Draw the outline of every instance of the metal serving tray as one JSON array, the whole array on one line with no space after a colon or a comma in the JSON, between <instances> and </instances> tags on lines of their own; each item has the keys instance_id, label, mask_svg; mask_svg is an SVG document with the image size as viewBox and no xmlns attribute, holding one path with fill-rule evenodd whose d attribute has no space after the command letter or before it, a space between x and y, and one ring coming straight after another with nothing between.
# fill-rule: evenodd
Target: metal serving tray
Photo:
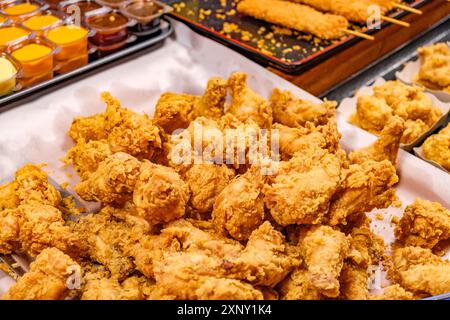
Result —
<instances>
[{"instance_id":1,"label":"metal serving tray","mask_svg":"<svg viewBox=\"0 0 450 320\"><path fill-rule=\"evenodd\" d=\"M138 37L134 42L127 44L124 48L120 49L116 52L110 53L102 57L96 56L97 52L90 55L88 64L84 66L64 74L58 75L51 79L28 88L21 90L9 95L0 98L0 111L5 108L9 107L11 104L16 103L23 99L32 97L41 93L43 90L48 89L52 86L61 85L76 77L112 62L124 58L145 48L155 46L161 43L172 34L173 30L171 23L162 17L160 24L156 26L154 31L151 35L143 37Z\"/></svg>"},{"instance_id":2,"label":"metal serving tray","mask_svg":"<svg viewBox=\"0 0 450 320\"><path fill-rule=\"evenodd\" d=\"M337 41L323 41L317 42L313 39L308 40L304 33L294 31L290 34L274 34L272 24L236 13L227 15L221 12L224 8L221 3L226 2L225 11L235 10L237 1L231 0L183 0L184 6L179 6L181 0L163 0L161 1L175 7L170 15L183 22L196 31L223 44L232 48L264 66L271 66L288 73L299 73L311 67L362 39L353 36ZM234 32L227 35L222 32L225 23L236 25L244 32ZM406 0L410 7L419 8L431 0ZM397 10L388 15L393 18L400 19L409 13L401 10ZM262 52L257 46L262 43L274 47L270 54ZM363 29L359 31L369 34L377 33L377 30ZM385 27L389 23L383 22L381 28ZM351 23L352 26L362 28L357 24ZM279 48L272 42L280 43ZM218 18L217 13L222 17ZM296 50L289 50L296 47Z\"/></svg>"}]
</instances>

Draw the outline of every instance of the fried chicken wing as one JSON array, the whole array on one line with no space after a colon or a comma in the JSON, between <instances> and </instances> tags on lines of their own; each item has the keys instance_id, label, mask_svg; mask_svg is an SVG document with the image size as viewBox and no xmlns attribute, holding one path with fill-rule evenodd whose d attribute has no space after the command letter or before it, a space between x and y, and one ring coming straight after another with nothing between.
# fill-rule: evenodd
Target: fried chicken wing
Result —
<instances>
[{"instance_id":1,"label":"fried chicken wing","mask_svg":"<svg viewBox=\"0 0 450 320\"><path fill-rule=\"evenodd\" d=\"M190 168L187 171L184 175L184 181L188 184L192 194L190 200L191 205L197 212L204 213L211 212L216 199L235 175L235 171L225 165L219 165L204 163L206 164L195 164Z\"/></svg>"},{"instance_id":2,"label":"fried chicken wing","mask_svg":"<svg viewBox=\"0 0 450 320\"><path fill-rule=\"evenodd\" d=\"M261 168L255 164L244 174L231 181L222 191L217 197L213 207L212 216L213 221L218 231L225 235L228 235L239 241L247 240L252 232L263 222L264 216L264 206L262 190L264 185L265 180L261 173Z\"/></svg>"},{"instance_id":3,"label":"fried chicken wing","mask_svg":"<svg viewBox=\"0 0 450 320\"><path fill-rule=\"evenodd\" d=\"M323 220L328 211L332 197L338 189L340 183L341 165L341 160L335 155L328 153L320 148L321 152L317 152L315 156L311 157L306 154L299 153L284 165L290 169L281 169L279 173L266 186L264 192L264 201L272 216L277 223L283 226L294 224L318 224Z\"/></svg>"},{"instance_id":4,"label":"fried chicken wing","mask_svg":"<svg viewBox=\"0 0 450 320\"><path fill-rule=\"evenodd\" d=\"M392 258L393 262L393 266L391 271L391 275L397 283L401 285L403 288L416 294L420 294L437 295L450 292L450 262L443 260L431 252L431 250L418 247L406 247L395 250Z\"/></svg>"},{"instance_id":5,"label":"fried chicken wing","mask_svg":"<svg viewBox=\"0 0 450 320\"><path fill-rule=\"evenodd\" d=\"M431 249L441 241L446 240L450 238L450 211L444 208L440 203L428 201L417 198L411 205L407 206L402 217L395 230L396 238L406 246L417 246L429 249Z\"/></svg>"},{"instance_id":6,"label":"fried chicken wing","mask_svg":"<svg viewBox=\"0 0 450 320\"><path fill-rule=\"evenodd\" d=\"M368 277L367 268L357 265L350 263L344 263L340 276L339 280L340 284L340 298L348 300L367 300L369 296L368 281Z\"/></svg>"},{"instance_id":7,"label":"fried chicken wing","mask_svg":"<svg viewBox=\"0 0 450 320\"><path fill-rule=\"evenodd\" d=\"M247 86L247 74L241 72L233 73L228 80L228 84L231 92L231 104L228 111L237 117L241 121L245 122L251 119L259 126L262 128L269 128L272 123L272 109L267 100L260 96Z\"/></svg>"},{"instance_id":8,"label":"fried chicken wing","mask_svg":"<svg viewBox=\"0 0 450 320\"><path fill-rule=\"evenodd\" d=\"M340 191L335 195L328 214L329 222L331 225L346 224L349 217L355 216L366 213L375 208L386 208L396 199L395 190L393 186L399 181L395 168L390 161L386 160L381 162L369 161L358 164L351 165L348 170L344 170L343 182Z\"/></svg>"},{"instance_id":9,"label":"fried chicken wing","mask_svg":"<svg viewBox=\"0 0 450 320\"><path fill-rule=\"evenodd\" d=\"M285 300L320 300L322 296L318 289L315 288L311 283L307 269L297 268L282 281L278 286L279 291L280 295L280 299Z\"/></svg>"},{"instance_id":10,"label":"fried chicken wing","mask_svg":"<svg viewBox=\"0 0 450 320\"><path fill-rule=\"evenodd\" d=\"M442 89L450 86L450 48L447 43L438 43L430 46L419 48L418 52L422 60L422 64L416 77L419 83L424 84L432 89Z\"/></svg>"},{"instance_id":11,"label":"fried chicken wing","mask_svg":"<svg viewBox=\"0 0 450 320\"><path fill-rule=\"evenodd\" d=\"M312 102L296 98L290 91L282 91L278 89L274 89L271 95L270 100L271 106L273 110L273 119L274 121L290 127L298 127L303 126L309 121L315 125L325 125L335 114L336 102L330 101L325 101L320 104L312 103Z\"/></svg>"},{"instance_id":12,"label":"fried chicken wing","mask_svg":"<svg viewBox=\"0 0 450 320\"><path fill-rule=\"evenodd\" d=\"M208 80L207 86L204 95L197 102L194 107L194 111L196 116L201 116L213 119L219 119L224 113L225 106L225 102L227 94L228 85L227 81L221 78L216 77Z\"/></svg>"},{"instance_id":13,"label":"fried chicken wing","mask_svg":"<svg viewBox=\"0 0 450 320\"><path fill-rule=\"evenodd\" d=\"M169 92L161 95L155 107L155 112L153 120L155 124L163 128L166 133L171 134L174 130L187 128L189 124L195 117L194 107L196 103L200 98L192 95L171 93Z\"/></svg>"},{"instance_id":14,"label":"fried chicken wing","mask_svg":"<svg viewBox=\"0 0 450 320\"><path fill-rule=\"evenodd\" d=\"M346 236L342 232L335 230L328 226L317 226L310 229L300 243L300 247L305 264L308 270L308 278L312 286L318 290L322 294L328 297L338 297L340 288L339 277L343 266L345 257L348 255L350 244Z\"/></svg>"},{"instance_id":15,"label":"fried chicken wing","mask_svg":"<svg viewBox=\"0 0 450 320\"><path fill-rule=\"evenodd\" d=\"M395 284L387 287L383 289L383 294L379 295L375 295L369 296L370 300L412 300L414 299L414 295L410 292L407 291L403 288L397 284Z\"/></svg>"},{"instance_id":16,"label":"fried chicken wing","mask_svg":"<svg viewBox=\"0 0 450 320\"><path fill-rule=\"evenodd\" d=\"M102 140L107 138L109 133L105 127L105 118L103 114L98 114L93 116L85 117L78 117L74 119L72 123L68 133L71 138L76 142L82 140L88 142L92 140Z\"/></svg>"},{"instance_id":17,"label":"fried chicken wing","mask_svg":"<svg viewBox=\"0 0 450 320\"><path fill-rule=\"evenodd\" d=\"M423 154L425 158L436 162L449 171L450 171L450 124L448 124L446 128L442 129L439 133L431 136L426 139L422 146Z\"/></svg>"},{"instance_id":18,"label":"fried chicken wing","mask_svg":"<svg viewBox=\"0 0 450 320\"><path fill-rule=\"evenodd\" d=\"M392 116L393 112L392 108L388 105L384 99L373 96L363 95L357 97L356 113L350 117L350 122L372 133L378 133L382 131L385 125Z\"/></svg>"},{"instance_id":19,"label":"fried chicken wing","mask_svg":"<svg viewBox=\"0 0 450 320\"><path fill-rule=\"evenodd\" d=\"M349 154L349 159L351 163L362 163L368 160L380 161L389 160L395 167L397 163L397 157L400 145L400 141L402 137L404 129L404 121L400 117L394 116L389 119L389 121L381 132L379 138L371 145L367 147L354 151Z\"/></svg>"},{"instance_id":20,"label":"fried chicken wing","mask_svg":"<svg viewBox=\"0 0 450 320\"><path fill-rule=\"evenodd\" d=\"M75 189L79 196L85 200L90 201L100 201L106 203L122 203L131 199L137 181L140 173L141 163L135 158L125 153L115 153L100 163L96 171L86 180L77 185Z\"/></svg>"},{"instance_id":21,"label":"fried chicken wing","mask_svg":"<svg viewBox=\"0 0 450 320\"><path fill-rule=\"evenodd\" d=\"M133 195L133 202L136 206L138 215L142 217L151 224L157 224L163 222L168 222L182 217L185 213L185 209L190 196L189 188L174 169L149 162L144 162L140 168L140 173L136 183Z\"/></svg>"},{"instance_id":22,"label":"fried chicken wing","mask_svg":"<svg viewBox=\"0 0 450 320\"><path fill-rule=\"evenodd\" d=\"M5 300L54 300L63 299L69 290L67 282L69 278L73 273L76 268L80 268L80 266L68 256L56 248L48 248L43 251L37 256L35 261L31 263L29 272L19 279L17 283L11 287L7 293L2 298Z\"/></svg>"}]
</instances>

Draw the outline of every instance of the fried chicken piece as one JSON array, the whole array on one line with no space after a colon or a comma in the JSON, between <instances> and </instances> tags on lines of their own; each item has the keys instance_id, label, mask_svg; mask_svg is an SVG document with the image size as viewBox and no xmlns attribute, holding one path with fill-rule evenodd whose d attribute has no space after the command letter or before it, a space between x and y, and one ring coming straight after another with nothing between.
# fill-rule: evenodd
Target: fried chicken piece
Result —
<instances>
[{"instance_id":1,"label":"fried chicken piece","mask_svg":"<svg viewBox=\"0 0 450 320\"><path fill-rule=\"evenodd\" d=\"M404 144L408 144L413 142L415 141L422 136L422 134L426 132L429 128L426 123L419 119L415 120L412 120L408 119L405 123L405 129L403 133L403 135L400 142Z\"/></svg>"},{"instance_id":2,"label":"fried chicken piece","mask_svg":"<svg viewBox=\"0 0 450 320\"><path fill-rule=\"evenodd\" d=\"M7 254L15 251L24 252L34 257L47 248L51 247L55 247L72 256L77 255L79 250L76 237L72 233L69 227L65 225L61 212L52 206L40 204L32 204L28 205L24 204L14 209L7 209L0 212L0 225L2 232L0 238L0 252Z\"/></svg>"},{"instance_id":3,"label":"fried chicken piece","mask_svg":"<svg viewBox=\"0 0 450 320\"><path fill-rule=\"evenodd\" d=\"M313 103L309 101L300 99L296 97L289 91L282 91L276 88L272 93L270 99L271 106L273 110L273 119L274 121L290 127L297 127L304 126L306 122L310 122L317 126L326 124L335 114L336 102L326 100L320 104Z\"/></svg>"},{"instance_id":4,"label":"fried chicken piece","mask_svg":"<svg viewBox=\"0 0 450 320\"><path fill-rule=\"evenodd\" d=\"M282 160L288 160L298 152L311 154L316 152L317 149L325 149L334 154L338 149L341 136L337 129L336 121L333 119L323 126L315 127L309 124L305 127L296 128L292 128L279 124L274 124L272 127L272 131L277 129L279 136L279 147Z\"/></svg>"},{"instance_id":5,"label":"fried chicken piece","mask_svg":"<svg viewBox=\"0 0 450 320\"><path fill-rule=\"evenodd\" d=\"M38 166L31 164L27 164L16 172L14 181L6 184L0 187L0 210L9 208L11 209L23 204L47 204L53 206L58 206L61 202L61 196L58 190L49 183L47 174Z\"/></svg>"},{"instance_id":6,"label":"fried chicken piece","mask_svg":"<svg viewBox=\"0 0 450 320\"><path fill-rule=\"evenodd\" d=\"M395 230L395 234L397 239L406 246L419 246L424 248L431 249L441 241L450 239L450 211L444 208L440 203L428 201L417 198L411 205L407 206L403 215Z\"/></svg>"},{"instance_id":7,"label":"fried chicken piece","mask_svg":"<svg viewBox=\"0 0 450 320\"><path fill-rule=\"evenodd\" d=\"M426 159L431 160L436 162L446 169L446 170L450 171L450 124L449 124L437 134L431 136L426 139L422 146L423 150L423 154Z\"/></svg>"},{"instance_id":8,"label":"fried chicken piece","mask_svg":"<svg viewBox=\"0 0 450 320\"><path fill-rule=\"evenodd\" d=\"M259 228L252 232L245 248L236 260L231 260L226 263L227 267L233 278L245 280L255 285L273 287L286 277L287 274L300 264L299 253L297 249L288 245L285 241L284 236L271 225L267 220Z\"/></svg>"},{"instance_id":9,"label":"fried chicken piece","mask_svg":"<svg viewBox=\"0 0 450 320\"><path fill-rule=\"evenodd\" d=\"M201 116L213 119L219 119L224 113L225 103L227 92L228 85L227 81L221 78L216 77L208 80L207 86L204 94L197 102L194 107L194 111L196 116Z\"/></svg>"},{"instance_id":10,"label":"fried chicken piece","mask_svg":"<svg viewBox=\"0 0 450 320\"><path fill-rule=\"evenodd\" d=\"M278 286L279 291L280 295L280 299L285 300L320 300L322 297L321 293L312 285L309 276L307 269L297 268L281 282Z\"/></svg>"},{"instance_id":11,"label":"fried chicken piece","mask_svg":"<svg viewBox=\"0 0 450 320\"><path fill-rule=\"evenodd\" d=\"M149 289L150 285L144 277L133 276L129 277L122 281L121 281L116 277L107 275L100 272L94 272L88 273L84 276L84 285L82 289L82 293L81 300L143 300L145 297L145 291Z\"/></svg>"},{"instance_id":12,"label":"fried chicken piece","mask_svg":"<svg viewBox=\"0 0 450 320\"><path fill-rule=\"evenodd\" d=\"M386 160L381 162L369 161L358 164L351 165L348 170L344 170L343 179L341 190L337 192L331 205L328 215L330 225L347 224L347 220L352 217L370 211L375 208L387 208L396 198L395 189L391 188L399 181L395 168L390 161Z\"/></svg>"},{"instance_id":13,"label":"fried chicken piece","mask_svg":"<svg viewBox=\"0 0 450 320\"><path fill-rule=\"evenodd\" d=\"M240 121L245 122L251 119L261 128L269 128L272 124L272 109L267 100L260 96L247 86L247 74L241 72L233 73L228 80L228 84L231 91L231 104L228 110L228 112L236 116Z\"/></svg>"},{"instance_id":14,"label":"fried chicken piece","mask_svg":"<svg viewBox=\"0 0 450 320\"><path fill-rule=\"evenodd\" d=\"M150 162L144 162L141 167L139 176L137 180L133 194L133 202L136 206L138 215L142 217L151 224L157 224L163 222L168 222L182 217L185 213L185 209L190 196L189 186L181 179L178 173L172 168L154 164Z\"/></svg>"},{"instance_id":15,"label":"fried chicken piece","mask_svg":"<svg viewBox=\"0 0 450 320\"><path fill-rule=\"evenodd\" d=\"M379 295L375 295L369 296L370 300L412 300L414 299L414 295L410 292L407 291L397 284L395 284L387 287L383 289L383 294Z\"/></svg>"},{"instance_id":16,"label":"fried chicken piece","mask_svg":"<svg viewBox=\"0 0 450 320\"><path fill-rule=\"evenodd\" d=\"M387 104L384 98L380 98L373 96L362 95L357 97L356 113L349 118L350 122L372 133L377 134L382 131L384 127L389 120L393 116L393 111L391 107Z\"/></svg>"},{"instance_id":17,"label":"fried chicken piece","mask_svg":"<svg viewBox=\"0 0 450 320\"><path fill-rule=\"evenodd\" d=\"M88 201L100 201L108 204L115 203L123 203L132 198L132 194L139 176L141 164L137 159L126 153L119 152L108 157L100 163L96 171L90 175L88 179L82 182L75 187L76 191L81 198Z\"/></svg>"},{"instance_id":18,"label":"fried chicken piece","mask_svg":"<svg viewBox=\"0 0 450 320\"><path fill-rule=\"evenodd\" d=\"M212 211L214 203L219 195L229 183L235 175L235 171L225 165L219 165L204 163L206 164L195 164L183 175L184 181L188 184L192 194L191 193L190 203L193 208L200 213L206 213Z\"/></svg>"},{"instance_id":19,"label":"fried chicken piece","mask_svg":"<svg viewBox=\"0 0 450 320\"><path fill-rule=\"evenodd\" d=\"M200 98L198 97L186 94L177 94L168 92L161 95L156 105L155 112L153 120L155 124L163 128L166 133L171 134L174 130L187 128L189 124L195 117L194 107Z\"/></svg>"},{"instance_id":20,"label":"fried chicken piece","mask_svg":"<svg viewBox=\"0 0 450 320\"><path fill-rule=\"evenodd\" d=\"M287 226L293 224L317 224L322 222L328 211L332 197L338 189L340 183L341 165L341 160L335 155L327 153L326 150L318 149L315 155L311 156L303 153L298 153L280 169L279 173L265 186L264 193L264 201L272 216L277 223L283 226Z\"/></svg>"},{"instance_id":21,"label":"fried chicken piece","mask_svg":"<svg viewBox=\"0 0 450 320\"><path fill-rule=\"evenodd\" d=\"M349 159L351 163L362 163L368 160L380 161L389 160L395 167L397 163L397 157L400 145L400 141L404 130L404 121L400 117L392 116L382 131L378 139L374 143L367 147L354 151L349 154Z\"/></svg>"},{"instance_id":22,"label":"fried chicken piece","mask_svg":"<svg viewBox=\"0 0 450 320\"><path fill-rule=\"evenodd\" d=\"M449 87L450 85L450 48L447 43L439 43L426 47L419 48L418 52L422 60L422 64L420 68L419 72L416 77L421 83L425 82L429 82L442 88Z\"/></svg>"},{"instance_id":23,"label":"fried chicken piece","mask_svg":"<svg viewBox=\"0 0 450 320\"><path fill-rule=\"evenodd\" d=\"M90 140L89 142L85 142L84 139L80 139L75 146L72 147L68 152L67 157L67 161L71 162L82 180L87 180L91 174L96 171L100 163L108 157L112 155L112 152L108 143L107 140Z\"/></svg>"},{"instance_id":24,"label":"fried chicken piece","mask_svg":"<svg viewBox=\"0 0 450 320\"><path fill-rule=\"evenodd\" d=\"M430 127L442 116L442 112L437 107L433 106L433 103L430 97L425 94L424 90L418 87L406 85L398 81L387 81L386 83L374 87L374 96L384 99L393 110L395 114L406 120L407 119L415 120L420 119L426 123Z\"/></svg>"},{"instance_id":25,"label":"fried chicken piece","mask_svg":"<svg viewBox=\"0 0 450 320\"><path fill-rule=\"evenodd\" d=\"M360 266L345 262L340 275L339 281L340 283L340 297L347 300L367 300L369 297L368 281L368 277L367 268Z\"/></svg>"},{"instance_id":26,"label":"fried chicken piece","mask_svg":"<svg viewBox=\"0 0 450 320\"><path fill-rule=\"evenodd\" d=\"M113 276L122 279L128 275L132 271L133 267L132 259L128 256L124 254L124 250L125 246L129 246L133 242L134 236L138 238L141 233L140 230L122 221L115 219L111 216L107 207L96 214L90 214L81 218L72 225L72 230L77 236L87 257L91 260L102 264L110 271Z\"/></svg>"},{"instance_id":27,"label":"fried chicken piece","mask_svg":"<svg viewBox=\"0 0 450 320\"><path fill-rule=\"evenodd\" d=\"M393 259L393 263L391 274L392 278L405 289L416 294L422 294L437 295L450 292L450 262L443 260L431 252L431 250L418 247L407 247L394 250Z\"/></svg>"},{"instance_id":28,"label":"fried chicken piece","mask_svg":"<svg viewBox=\"0 0 450 320\"><path fill-rule=\"evenodd\" d=\"M54 300L63 299L69 290L68 285L68 280L76 269L81 267L76 262L59 250L55 248L48 248L43 251L37 256L35 261L31 263L29 271L17 281L2 298L5 300Z\"/></svg>"},{"instance_id":29,"label":"fried chicken piece","mask_svg":"<svg viewBox=\"0 0 450 320\"><path fill-rule=\"evenodd\" d=\"M88 117L76 117L73 121L70 128L68 133L71 138L76 142L83 140L87 142L94 140L102 140L107 138L109 133L105 128L105 118L103 114L99 114Z\"/></svg>"},{"instance_id":30,"label":"fried chicken piece","mask_svg":"<svg viewBox=\"0 0 450 320\"><path fill-rule=\"evenodd\" d=\"M350 244L346 236L342 232L335 230L328 226L315 226L310 229L300 243L300 248L304 262L308 270L308 278L312 286L318 290L322 294L328 297L338 297L340 287L339 278L345 259L349 252Z\"/></svg>"},{"instance_id":31,"label":"fried chicken piece","mask_svg":"<svg viewBox=\"0 0 450 320\"><path fill-rule=\"evenodd\" d=\"M212 216L213 222L219 232L225 236L228 235L239 241L247 240L252 232L263 222L264 216L264 206L262 189L263 189L265 179L261 172L260 166L254 165L244 174L231 181L222 191L217 197L213 207Z\"/></svg>"}]
</instances>

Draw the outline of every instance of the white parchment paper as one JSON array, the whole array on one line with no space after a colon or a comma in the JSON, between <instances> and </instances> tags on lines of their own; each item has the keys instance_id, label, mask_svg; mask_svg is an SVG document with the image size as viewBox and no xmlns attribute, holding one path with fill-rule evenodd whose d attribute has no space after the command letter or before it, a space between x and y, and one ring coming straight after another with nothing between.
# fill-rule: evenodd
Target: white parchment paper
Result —
<instances>
[{"instance_id":1,"label":"white parchment paper","mask_svg":"<svg viewBox=\"0 0 450 320\"><path fill-rule=\"evenodd\" d=\"M77 181L75 171L70 167L64 167L59 159L64 158L72 143L66 133L74 117L80 115L86 116L105 111L105 107L100 100L100 92L107 90L122 101L122 105L139 112L153 113L155 104L160 95L166 91L202 94L208 78L215 76L228 77L232 72L240 70L248 73L250 86L267 98L274 87L290 90L302 99L318 100L311 95L224 46L198 35L180 23L174 21L176 38L167 40L164 46L158 50L117 65L13 109L0 114L0 178L10 177L20 166L27 162L49 164L46 168L52 178L61 184L68 181L70 192ZM410 203L418 196L429 200L441 202L445 207L450 208L450 175L401 150L399 156L399 173L401 177L397 190L404 206ZM346 118L339 114L338 119L339 130L343 134L342 145L347 151L363 147L374 141L376 137L346 122ZM402 208L390 208L373 212L383 212L383 221L374 220L373 227L376 233L382 235L388 243L393 240L393 230L390 222L393 215L401 216ZM2 275L0 270L0 295L12 284L12 280ZM73 174L74 178L68 179L67 173Z\"/></svg>"}]
</instances>

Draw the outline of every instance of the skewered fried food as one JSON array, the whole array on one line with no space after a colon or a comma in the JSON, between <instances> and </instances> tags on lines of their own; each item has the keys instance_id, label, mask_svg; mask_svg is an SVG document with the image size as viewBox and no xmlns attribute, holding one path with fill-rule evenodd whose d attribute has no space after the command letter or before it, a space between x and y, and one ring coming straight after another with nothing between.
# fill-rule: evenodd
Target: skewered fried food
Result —
<instances>
[{"instance_id":1,"label":"skewered fried food","mask_svg":"<svg viewBox=\"0 0 450 320\"><path fill-rule=\"evenodd\" d=\"M238 3L237 8L238 12L259 19L303 32L312 34L323 39L337 39L343 37L348 24L347 19L339 15L325 14L310 7L285 1L277 0L243 0Z\"/></svg>"},{"instance_id":2,"label":"skewered fried food","mask_svg":"<svg viewBox=\"0 0 450 320\"><path fill-rule=\"evenodd\" d=\"M395 230L396 238L406 246L417 246L429 249L431 249L441 241L446 240L450 238L450 211L444 208L440 203L428 201L417 198L412 205L407 206L403 215Z\"/></svg>"},{"instance_id":3,"label":"skewered fried food","mask_svg":"<svg viewBox=\"0 0 450 320\"><path fill-rule=\"evenodd\" d=\"M450 171L450 124L449 124L438 133L427 138L423 144L422 148L424 157L427 159L437 162L439 164L447 170Z\"/></svg>"},{"instance_id":4,"label":"skewered fried food","mask_svg":"<svg viewBox=\"0 0 450 320\"><path fill-rule=\"evenodd\" d=\"M12 286L9 290L2 298L6 300L54 300L63 299L69 290L67 283L69 277L72 275L76 268L80 268L80 266L68 256L56 248L49 248L41 252L30 266L30 271L20 278L16 284Z\"/></svg>"}]
</instances>

